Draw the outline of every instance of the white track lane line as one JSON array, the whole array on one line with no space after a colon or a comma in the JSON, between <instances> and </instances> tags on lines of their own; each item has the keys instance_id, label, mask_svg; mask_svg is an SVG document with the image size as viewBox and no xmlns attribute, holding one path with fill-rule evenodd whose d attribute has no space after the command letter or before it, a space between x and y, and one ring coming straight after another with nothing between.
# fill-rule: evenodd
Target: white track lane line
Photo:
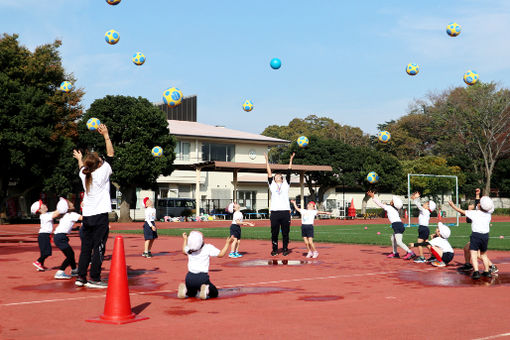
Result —
<instances>
[{"instance_id":1,"label":"white track lane line","mask_svg":"<svg viewBox=\"0 0 510 340\"><path fill-rule=\"evenodd\" d=\"M491 336L480 338L472 339L475 340L486 340L499 338L503 337L507 337L510 336L510 333L501 333L503 334L499 334Z\"/></svg>"}]
</instances>

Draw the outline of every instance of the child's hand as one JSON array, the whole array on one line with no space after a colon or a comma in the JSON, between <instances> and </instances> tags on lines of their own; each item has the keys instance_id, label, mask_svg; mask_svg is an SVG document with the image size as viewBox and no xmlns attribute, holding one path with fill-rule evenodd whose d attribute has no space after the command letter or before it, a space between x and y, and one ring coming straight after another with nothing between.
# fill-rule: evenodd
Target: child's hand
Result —
<instances>
[{"instance_id":1,"label":"child's hand","mask_svg":"<svg viewBox=\"0 0 510 340\"><path fill-rule=\"evenodd\" d=\"M184 232L182 235L183 239L187 239L187 234Z\"/></svg>"},{"instance_id":2,"label":"child's hand","mask_svg":"<svg viewBox=\"0 0 510 340\"><path fill-rule=\"evenodd\" d=\"M291 203L295 204L297 202L295 200L291 200Z\"/></svg>"},{"instance_id":3,"label":"child's hand","mask_svg":"<svg viewBox=\"0 0 510 340\"><path fill-rule=\"evenodd\" d=\"M367 190L367 195L372 198L374 198L375 195L374 192L369 190L368 192Z\"/></svg>"},{"instance_id":4,"label":"child's hand","mask_svg":"<svg viewBox=\"0 0 510 340\"><path fill-rule=\"evenodd\" d=\"M108 130L105 124L100 124L100 125L97 130L98 130L98 131L101 135L106 136L108 135Z\"/></svg>"},{"instance_id":5,"label":"child's hand","mask_svg":"<svg viewBox=\"0 0 510 340\"><path fill-rule=\"evenodd\" d=\"M235 237L231 236L227 238L226 242L227 244L231 244L234 240L234 238Z\"/></svg>"},{"instance_id":6,"label":"child's hand","mask_svg":"<svg viewBox=\"0 0 510 340\"><path fill-rule=\"evenodd\" d=\"M475 194L479 195L481 191L479 188L476 188L475 190Z\"/></svg>"},{"instance_id":7,"label":"child's hand","mask_svg":"<svg viewBox=\"0 0 510 340\"><path fill-rule=\"evenodd\" d=\"M151 227L153 231L156 231L156 227L154 226Z\"/></svg>"},{"instance_id":8,"label":"child's hand","mask_svg":"<svg viewBox=\"0 0 510 340\"><path fill-rule=\"evenodd\" d=\"M253 227L256 225L253 223L249 223L249 226Z\"/></svg>"},{"instance_id":9,"label":"child's hand","mask_svg":"<svg viewBox=\"0 0 510 340\"><path fill-rule=\"evenodd\" d=\"M412 247L410 248L414 247L414 243L409 243L409 247Z\"/></svg>"},{"instance_id":10,"label":"child's hand","mask_svg":"<svg viewBox=\"0 0 510 340\"><path fill-rule=\"evenodd\" d=\"M73 158L78 159L76 160L80 160L82 159L82 155L81 151L77 150L73 150Z\"/></svg>"},{"instance_id":11,"label":"child's hand","mask_svg":"<svg viewBox=\"0 0 510 340\"><path fill-rule=\"evenodd\" d=\"M447 202L449 203L448 204L452 207L456 206L455 205L451 200Z\"/></svg>"}]
</instances>

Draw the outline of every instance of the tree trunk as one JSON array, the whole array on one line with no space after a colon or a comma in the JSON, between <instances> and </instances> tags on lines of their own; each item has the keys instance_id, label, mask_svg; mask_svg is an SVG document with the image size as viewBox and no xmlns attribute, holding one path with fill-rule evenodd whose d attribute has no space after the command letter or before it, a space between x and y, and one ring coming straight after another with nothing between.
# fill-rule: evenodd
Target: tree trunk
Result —
<instances>
[{"instance_id":1,"label":"tree trunk","mask_svg":"<svg viewBox=\"0 0 510 340\"><path fill-rule=\"evenodd\" d=\"M125 188L121 188L122 196L122 201L120 205L120 216L118 222L122 222L124 223L128 222L132 222L132 220L130 216L130 209L132 197L134 193L135 188L133 187L123 187Z\"/></svg>"},{"instance_id":2,"label":"tree trunk","mask_svg":"<svg viewBox=\"0 0 510 340\"><path fill-rule=\"evenodd\" d=\"M6 215L6 203L7 190L4 190L4 178L0 178L0 224L2 224L5 222L3 217L5 213L5 217Z\"/></svg>"},{"instance_id":3,"label":"tree trunk","mask_svg":"<svg viewBox=\"0 0 510 340\"><path fill-rule=\"evenodd\" d=\"M367 204L369 199L370 199L370 195L369 197L366 193L364 197L363 197L361 210L361 214L364 215L365 215L366 211Z\"/></svg>"}]
</instances>

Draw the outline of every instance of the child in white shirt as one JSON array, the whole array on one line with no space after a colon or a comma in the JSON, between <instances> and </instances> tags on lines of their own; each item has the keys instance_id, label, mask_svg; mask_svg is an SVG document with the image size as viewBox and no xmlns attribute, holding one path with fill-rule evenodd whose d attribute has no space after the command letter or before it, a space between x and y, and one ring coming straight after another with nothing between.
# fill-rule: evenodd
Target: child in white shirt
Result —
<instances>
[{"instance_id":1,"label":"child in white shirt","mask_svg":"<svg viewBox=\"0 0 510 340\"><path fill-rule=\"evenodd\" d=\"M243 222L243 216L240 210L240 205L237 203L230 203L228 210L232 209L234 212L231 226L230 227L230 236L234 238L231 247L231 251L229 254L229 258L239 258L243 256L239 252L239 248L241 237L241 225L255 226L254 224L249 222Z\"/></svg>"},{"instance_id":2,"label":"child in white shirt","mask_svg":"<svg viewBox=\"0 0 510 340\"><path fill-rule=\"evenodd\" d=\"M421 243L427 241L429 237L430 233L429 225L430 217L431 213L436 209L436 204L431 200L425 202L422 207L419 199L420 195L417 191L410 197L419 210L419 217L418 236L417 243ZM423 255L423 249L420 245L418 248L419 252L419 256L413 261L416 263L425 263L426 261Z\"/></svg>"},{"instance_id":3,"label":"child in white shirt","mask_svg":"<svg viewBox=\"0 0 510 340\"><path fill-rule=\"evenodd\" d=\"M306 256L308 258L317 258L319 254L315 247L313 242L314 234L314 228L313 224L316 215L321 214L326 214L328 215L332 213L321 211L316 210L316 206L315 202L311 201L307 204L307 209L300 209L296 204L295 200L291 200L292 203L295 209L301 214L302 224L301 228L302 236L308 252Z\"/></svg>"},{"instance_id":4,"label":"child in white shirt","mask_svg":"<svg viewBox=\"0 0 510 340\"><path fill-rule=\"evenodd\" d=\"M153 257L151 251L154 241L158 236L156 227L155 222L156 216L156 210L153 206L153 202L146 196L143 201L145 208L145 221L143 226L145 243L144 246L144 251L142 255L144 257L149 258Z\"/></svg>"},{"instance_id":5,"label":"child in white shirt","mask_svg":"<svg viewBox=\"0 0 510 340\"><path fill-rule=\"evenodd\" d=\"M189 237L184 233L182 234L183 240L182 252L188 256L188 272L184 283L179 284L177 298L195 297L198 291L200 299L215 298L218 296L218 289L210 282L209 273L209 257L222 257L227 253L229 245L234 241L232 236L227 239L225 244L221 251L210 244L204 244L202 232L197 231L191 231Z\"/></svg>"},{"instance_id":6,"label":"child in white shirt","mask_svg":"<svg viewBox=\"0 0 510 340\"><path fill-rule=\"evenodd\" d=\"M52 248L51 243L50 236L53 231L53 219L59 216L60 214L58 210L52 212L48 212L48 208L41 200L37 200L39 201L33 203L31 207L31 213L35 215L36 214L40 214L40 228L38 236L38 241L40 253L40 257L35 261L33 263L37 270L38 271L44 271L48 268L44 266L44 264L46 258L52 255Z\"/></svg>"},{"instance_id":7,"label":"child in white shirt","mask_svg":"<svg viewBox=\"0 0 510 340\"><path fill-rule=\"evenodd\" d=\"M402 208L403 204L402 200L397 196L393 196L390 205L383 204L375 197L375 193L369 190L366 195L370 196L377 205L386 211L389 220L393 229L394 233L391 237L393 252L386 257L391 258L401 258L397 250L397 246L399 246L407 252L406 256L404 258L405 260L409 260L416 257L415 253L408 248L402 240L403 235L405 228L400 218L399 211Z\"/></svg>"},{"instance_id":8,"label":"child in white shirt","mask_svg":"<svg viewBox=\"0 0 510 340\"><path fill-rule=\"evenodd\" d=\"M74 251L69 244L69 239L66 235L70 233L75 222L82 220L82 216L74 211L74 204L68 200L68 207L69 211L61 218L57 227L54 232L54 243L62 252L66 257L54 277L56 279L70 279L74 276L78 275ZM71 275L66 275L65 270L69 265L71 268Z\"/></svg>"},{"instance_id":9,"label":"child in white shirt","mask_svg":"<svg viewBox=\"0 0 510 340\"><path fill-rule=\"evenodd\" d=\"M410 244L411 247L418 246L427 246L436 260L431 262L432 265L438 267L444 267L453 260L454 255L454 251L447 239L451 236L451 231L449 227L438 221L438 226L433 237L430 241L424 241Z\"/></svg>"}]
</instances>

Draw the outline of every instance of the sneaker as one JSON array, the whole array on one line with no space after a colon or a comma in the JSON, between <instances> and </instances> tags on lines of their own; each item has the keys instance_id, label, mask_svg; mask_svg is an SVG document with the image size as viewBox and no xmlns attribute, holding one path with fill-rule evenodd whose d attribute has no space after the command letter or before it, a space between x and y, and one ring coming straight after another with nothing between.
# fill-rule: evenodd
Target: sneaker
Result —
<instances>
[{"instance_id":1,"label":"sneaker","mask_svg":"<svg viewBox=\"0 0 510 340\"><path fill-rule=\"evenodd\" d=\"M35 261L34 263L33 261L33 265L37 268L37 271L44 271L45 269L41 263L37 261Z\"/></svg>"},{"instance_id":2,"label":"sneaker","mask_svg":"<svg viewBox=\"0 0 510 340\"><path fill-rule=\"evenodd\" d=\"M90 280L85 283L85 287L90 288L96 288L103 289L108 287L107 283L100 281L96 281Z\"/></svg>"},{"instance_id":3,"label":"sneaker","mask_svg":"<svg viewBox=\"0 0 510 340\"><path fill-rule=\"evenodd\" d=\"M284 249L282 254L284 255L282 256L286 256L290 254L290 251L288 249Z\"/></svg>"},{"instance_id":4,"label":"sneaker","mask_svg":"<svg viewBox=\"0 0 510 340\"><path fill-rule=\"evenodd\" d=\"M471 278L475 280L481 279L480 278L481 276L479 271L474 271L472 274Z\"/></svg>"},{"instance_id":5,"label":"sneaker","mask_svg":"<svg viewBox=\"0 0 510 340\"><path fill-rule=\"evenodd\" d=\"M314 251L313 254L314 255L311 257L316 258L319 256L319 253L316 251Z\"/></svg>"},{"instance_id":6,"label":"sneaker","mask_svg":"<svg viewBox=\"0 0 510 340\"><path fill-rule=\"evenodd\" d=\"M200 289L199 298L203 300L207 299L209 292L209 285L205 284L202 284Z\"/></svg>"},{"instance_id":7,"label":"sneaker","mask_svg":"<svg viewBox=\"0 0 510 340\"><path fill-rule=\"evenodd\" d=\"M426 263L426 259L423 257L420 256L414 259L414 263Z\"/></svg>"},{"instance_id":8,"label":"sneaker","mask_svg":"<svg viewBox=\"0 0 510 340\"><path fill-rule=\"evenodd\" d=\"M483 271L485 272L481 273L481 276L484 277L491 278L492 276L491 272L489 271Z\"/></svg>"},{"instance_id":9,"label":"sneaker","mask_svg":"<svg viewBox=\"0 0 510 340\"><path fill-rule=\"evenodd\" d=\"M146 256L146 258L152 258L153 256L151 252L148 252Z\"/></svg>"},{"instance_id":10,"label":"sneaker","mask_svg":"<svg viewBox=\"0 0 510 340\"><path fill-rule=\"evenodd\" d=\"M179 299L183 299L186 298L187 289L185 283L180 283L178 287L178 291L177 296Z\"/></svg>"},{"instance_id":11,"label":"sneaker","mask_svg":"<svg viewBox=\"0 0 510 340\"><path fill-rule=\"evenodd\" d=\"M408 252L404 258L402 259L406 260L410 260L414 258L415 257L416 257L415 253L413 252Z\"/></svg>"},{"instance_id":12,"label":"sneaker","mask_svg":"<svg viewBox=\"0 0 510 340\"><path fill-rule=\"evenodd\" d=\"M273 250L271 253L271 256L277 256L278 254L278 252Z\"/></svg>"},{"instance_id":13,"label":"sneaker","mask_svg":"<svg viewBox=\"0 0 510 340\"><path fill-rule=\"evenodd\" d=\"M313 252L311 251L309 251L306 256L306 258L312 258L313 254Z\"/></svg>"},{"instance_id":14,"label":"sneaker","mask_svg":"<svg viewBox=\"0 0 510 340\"><path fill-rule=\"evenodd\" d=\"M77 277L78 275L78 268L74 268L76 269L72 269L71 272L71 276L73 277Z\"/></svg>"},{"instance_id":15,"label":"sneaker","mask_svg":"<svg viewBox=\"0 0 510 340\"><path fill-rule=\"evenodd\" d=\"M493 274L498 273L499 271L499 270L496 265L491 265L489 268L490 273Z\"/></svg>"},{"instance_id":16,"label":"sneaker","mask_svg":"<svg viewBox=\"0 0 510 340\"><path fill-rule=\"evenodd\" d=\"M429 263L430 263L437 260L436 259L434 256L432 256L425 261Z\"/></svg>"},{"instance_id":17,"label":"sneaker","mask_svg":"<svg viewBox=\"0 0 510 340\"><path fill-rule=\"evenodd\" d=\"M392 253L388 255L387 254L387 258L400 258L399 254L397 253Z\"/></svg>"},{"instance_id":18,"label":"sneaker","mask_svg":"<svg viewBox=\"0 0 510 340\"><path fill-rule=\"evenodd\" d=\"M67 280L72 278L72 276L71 275L67 275L63 270L58 270L54 276L55 279L63 279Z\"/></svg>"},{"instance_id":19,"label":"sneaker","mask_svg":"<svg viewBox=\"0 0 510 340\"><path fill-rule=\"evenodd\" d=\"M446 265L445 263L441 261L442 262L436 261L431 262L432 265L436 267L445 267Z\"/></svg>"},{"instance_id":20,"label":"sneaker","mask_svg":"<svg viewBox=\"0 0 510 340\"><path fill-rule=\"evenodd\" d=\"M142 255L142 257L147 257L148 253L147 252L143 252Z\"/></svg>"},{"instance_id":21,"label":"sneaker","mask_svg":"<svg viewBox=\"0 0 510 340\"><path fill-rule=\"evenodd\" d=\"M79 287L83 287L87 282L85 279L81 278L78 277L75 282L75 286Z\"/></svg>"},{"instance_id":22,"label":"sneaker","mask_svg":"<svg viewBox=\"0 0 510 340\"><path fill-rule=\"evenodd\" d=\"M235 252L230 252L228 256L230 257L228 258L236 258L236 256Z\"/></svg>"},{"instance_id":23,"label":"sneaker","mask_svg":"<svg viewBox=\"0 0 510 340\"><path fill-rule=\"evenodd\" d=\"M465 263L465 264L458 268L458 271L468 272L472 270L473 270L473 268L472 264L468 263Z\"/></svg>"},{"instance_id":24,"label":"sneaker","mask_svg":"<svg viewBox=\"0 0 510 340\"><path fill-rule=\"evenodd\" d=\"M235 252L235 257L238 258L243 257L243 255L238 252Z\"/></svg>"}]
</instances>

